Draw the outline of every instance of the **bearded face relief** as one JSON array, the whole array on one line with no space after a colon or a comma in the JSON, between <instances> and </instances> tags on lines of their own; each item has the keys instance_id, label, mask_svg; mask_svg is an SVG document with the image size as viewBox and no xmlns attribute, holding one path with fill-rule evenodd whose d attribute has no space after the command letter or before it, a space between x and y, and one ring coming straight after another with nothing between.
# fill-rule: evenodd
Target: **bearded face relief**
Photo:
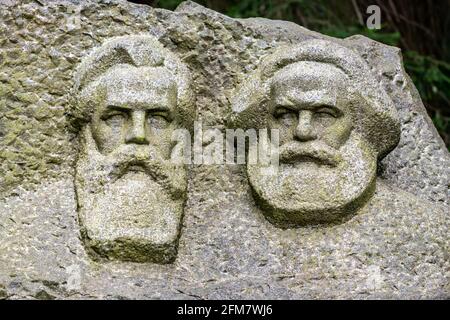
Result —
<instances>
[{"instance_id":1,"label":"bearded face relief","mask_svg":"<svg viewBox=\"0 0 450 320\"><path fill-rule=\"evenodd\" d=\"M276 209L271 218L275 220L280 219L300 223L325 222L336 219L343 211L348 210L347 205L356 201L364 195L373 182L376 169L376 160L357 133L353 132L350 104L346 97L347 77L337 68L314 62L299 62L277 72L272 79L270 86L271 98L269 102L270 117L269 127L279 129L280 143L279 172L277 176L270 176L262 173L259 166L248 166L249 181L265 207L272 206Z\"/></svg>"},{"instance_id":2,"label":"bearded face relief","mask_svg":"<svg viewBox=\"0 0 450 320\"><path fill-rule=\"evenodd\" d=\"M131 68L127 67L114 70L104 76L105 99L94 112L91 127L92 133L99 150L103 154L108 154L124 145L152 145L164 158L168 159L170 155L170 138L175 126L172 120L177 102L177 90L176 83L171 79L171 75L165 70L155 70L151 68Z\"/></svg>"},{"instance_id":3,"label":"bearded face relief","mask_svg":"<svg viewBox=\"0 0 450 320\"><path fill-rule=\"evenodd\" d=\"M308 52L308 43L303 47L299 46L298 60L293 58L291 62L269 73L270 69L278 58L276 53L266 59L248 82L253 88L243 88L242 92L254 91L252 97L260 97L259 100L248 99L246 107L241 104L246 100L240 97L236 99L234 119L235 123L241 124L255 117L257 108L262 115L253 126L264 124L267 128L279 130L279 166L276 174L267 174L263 164L247 164L247 176L255 198L268 220L279 227L286 228L308 225L339 223L351 217L371 196L375 187L378 150L367 138L360 123L365 123L363 111L370 107L353 84L354 76L338 65L330 63L324 57L333 56L333 51L327 50L318 57L307 56L314 50ZM323 47L323 41L311 47Z\"/></svg>"},{"instance_id":4,"label":"bearded face relief","mask_svg":"<svg viewBox=\"0 0 450 320\"><path fill-rule=\"evenodd\" d=\"M188 82L183 65L150 37L120 37L104 45L105 56L117 54L116 48L127 48L130 55L123 60L129 63L115 63L82 90L78 104L90 109L90 118L81 131L81 146L76 173L76 186L82 235L89 252L95 257L140 262L170 263L175 259L187 187L185 166L171 161L172 146L171 137L173 132L184 125L181 107L187 108L188 102L183 94L183 86ZM181 66L176 70L171 70L157 59L172 59ZM96 53L103 59L101 47ZM153 66L150 58L157 61ZM165 53L166 57L158 56Z\"/></svg>"}]
</instances>

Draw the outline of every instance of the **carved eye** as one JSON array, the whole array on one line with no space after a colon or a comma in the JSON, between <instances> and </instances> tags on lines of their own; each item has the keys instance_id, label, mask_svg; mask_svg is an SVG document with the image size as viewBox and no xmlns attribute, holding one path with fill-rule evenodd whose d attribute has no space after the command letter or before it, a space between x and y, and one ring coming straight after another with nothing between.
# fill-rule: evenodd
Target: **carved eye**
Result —
<instances>
[{"instance_id":1,"label":"carved eye","mask_svg":"<svg viewBox=\"0 0 450 320\"><path fill-rule=\"evenodd\" d=\"M167 114L157 112L159 113L153 113L149 114L148 119L148 123L150 127L150 128L157 129L162 129L166 128L169 124L169 119Z\"/></svg>"},{"instance_id":2,"label":"carved eye","mask_svg":"<svg viewBox=\"0 0 450 320\"><path fill-rule=\"evenodd\" d=\"M297 119L297 113L296 113L289 109L283 107L278 107L275 111L274 113L274 117L281 123L285 125L290 125L294 124Z\"/></svg>"},{"instance_id":3,"label":"carved eye","mask_svg":"<svg viewBox=\"0 0 450 320\"><path fill-rule=\"evenodd\" d=\"M111 112L102 117L102 119L108 126L113 127L117 127L122 126L127 117L127 114L123 112L119 111L113 111L115 112Z\"/></svg>"},{"instance_id":4,"label":"carved eye","mask_svg":"<svg viewBox=\"0 0 450 320\"><path fill-rule=\"evenodd\" d=\"M323 107L315 111L314 115L318 118L337 118L339 115L337 111L329 107Z\"/></svg>"}]
</instances>

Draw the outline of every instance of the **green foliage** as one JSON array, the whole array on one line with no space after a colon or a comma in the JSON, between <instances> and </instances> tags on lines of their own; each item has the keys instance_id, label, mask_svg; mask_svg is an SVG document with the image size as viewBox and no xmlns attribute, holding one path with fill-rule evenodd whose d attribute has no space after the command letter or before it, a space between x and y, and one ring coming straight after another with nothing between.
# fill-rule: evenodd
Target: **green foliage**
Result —
<instances>
[{"instance_id":1,"label":"green foliage","mask_svg":"<svg viewBox=\"0 0 450 320\"><path fill-rule=\"evenodd\" d=\"M450 64L442 61L437 60L427 56L420 55L419 53L412 51L408 51L404 53L405 65L416 85L423 99L430 101L442 99L448 103L450 98L447 96L450 92Z\"/></svg>"},{"instance_id":2,"label":"green foliage","mask_svg":"<svg viewBox=\"0 0 450 320\"><path fill-rule=\"evenodd\" d=\"M319 31L330 36L341 38L345 38L354 35L359 34L380 42L393 46L398 46L399 41L401 37L400 32L382 32L361 27L360 25L352 25L345 28L339 29L334 28L326 29Z\"/></svg>"},{"instance_id":3,"label":"green foliage","mask_svg":"<svg viewBox=\"0 0 450 320\"><path fill-rule=\"evenodd\" d=\"M421 55L413 51L405 51L404 56L405 68L415 84L428 109L431 110L432 119L436 127L447 143L448 148L450 139L450 116L445 115L445 111L449 112L450 100L450 64L443 61L437 60L430 57Z\"/></svg>"}]
</instances>

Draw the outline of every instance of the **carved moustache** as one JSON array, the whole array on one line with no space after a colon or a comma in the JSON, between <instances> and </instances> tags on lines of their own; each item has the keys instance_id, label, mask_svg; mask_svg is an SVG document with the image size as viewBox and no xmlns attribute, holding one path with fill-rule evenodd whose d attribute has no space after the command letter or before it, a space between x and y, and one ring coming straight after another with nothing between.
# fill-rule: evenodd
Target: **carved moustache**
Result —
<instances>
[{"instance_id":1,"label":"carved moustache","mask_svg":"<svg viewBox=\"0 0 450 320\"><path fill-rule=\"evenodd\" d=\"M126 145L122 145L107 155L103 155L99 152L93 139L90 130L86 130L84 133L86 147L84 155L81 162L85 163L87 167L85 174L97 177L93 180L100 184L115 182L128 172L142 172L150 176L154 180L158 182L169 191L173 194L178 194L184 190L183 179L184 170L170 161L163 158L158 151L150 145L138 145L132 144Z\"/></svg>"},{"instance_id":2,"label":"carved moustache","mask_svg":"<svg viewBox=\"0 0 450 320\"><path fill-rule=\"evenodd\" d=\"M112 152L105 156L105 163L111 168L110 175L118 177L119 178L126 173L130 171L139 171L151 174L155 171L160 171L166 168L165 161L153 147L146 145L122 145Z\"/></svg>"},{"instance_id":3,"label":"carved moustache","mask_svg":"<svg viewBox=\"0 0 450 320\"><path fill-rule=\"evenodd\" d=\"M284 145L280 147L280 163L291 164L302 162L306 162L310 161L318 164L332 167L336 167L342 160L341 156L337 152L336 150L329 146L320 142L306 143L291 142Z\"/></svg>"}]
</instances>

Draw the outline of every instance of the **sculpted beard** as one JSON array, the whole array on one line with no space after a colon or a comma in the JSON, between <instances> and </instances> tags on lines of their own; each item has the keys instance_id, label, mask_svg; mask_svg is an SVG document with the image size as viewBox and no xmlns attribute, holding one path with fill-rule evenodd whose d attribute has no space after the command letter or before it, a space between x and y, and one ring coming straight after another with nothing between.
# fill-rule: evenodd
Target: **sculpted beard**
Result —
<instances>
[{"instance_id":1,"label":"sculpted beard","mask_svg":"<svg viewBox=\"0 0 450 320\"><path fill-rule=\"evenodd\" d=\"M280 164L276 175L265 175L261 165L247 165L247 174L256 198L265 211L269 220L275 224L280 224L286 227L309 224L331 223L337 221L359 206L360 202L372 192L376 176L376 156L365 141L352 131L348 140L339 149L335 149L319 141L306 142L290 142L280 146Z\"/></svg>"},{"instance_id":2,"label":"sculpted beard","mask_svg":"<svg viewBox=\"0 0 450 320\"><path fill-rule=\"evenodd\" d=\"M142 172L149 176L169 193L174 200L176 200L183 196L186 186L186 181L185 170L183 166L171 163L170 159L165 159L160 156L159 152L149 145L143 145L129 144L120 146L108 155L102 155L98 151L89 128L86 128L83 133L84 142L82 148L82 152L77 163L77 173L83 181L84 185L90 192L98 192L107 185L115 182L129 172Z\"/></svg>"},{"instance_id":3,"label":"sculpted beard","mask_svg":"<svg viewBox=\"0 0 450 320\"><path fill-rule=\"evenodd\" d=\"M125 250L112 249L118 243L132 243L132 246L143 247L151 243L152 247L163 246L174 241L178 236L183 211L183 207L187 185L185 168L181 165L172 164L171 159L164 159L152 146L132 144L120 146L109 154L103 155L98 151L88 126L83 133L82 149L76 166L76 186L79 209L79 215L85 239L95 244L90 246L100 254L110 255L113 250L115 255L124 255L125 259L129 258ZM131 259L136 261L136 256ZM102 245L94 245L98 242Z\"/></svg>"}]
</instances>

